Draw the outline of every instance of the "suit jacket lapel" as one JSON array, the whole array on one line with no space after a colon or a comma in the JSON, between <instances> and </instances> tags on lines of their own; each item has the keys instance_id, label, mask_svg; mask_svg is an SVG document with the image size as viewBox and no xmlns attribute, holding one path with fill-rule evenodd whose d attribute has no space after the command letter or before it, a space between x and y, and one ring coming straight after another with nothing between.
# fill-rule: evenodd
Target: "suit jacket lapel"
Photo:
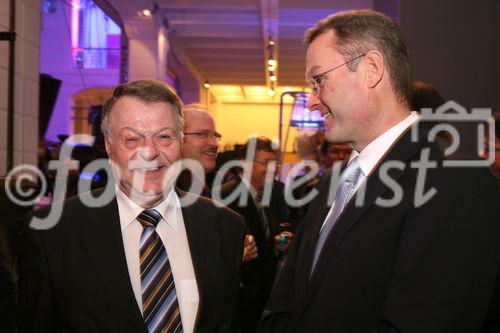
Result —
<instances>
[{"instance_id":1,"label":"suit jacket lapel","mask_svg":"<svg viewBox=\"0 0 500 333\"><path fill-rule=\"evenodd\" d=\"M146 332L146 328L139 308L136 301L130 281L123 244L119 216L118 207L115 198L111 203L103 207L90 209L86 210L86 218L88 222L84 228L80 231L80 235L89 256L94 265L97 274L102 281L105 288L110 294L112 299L115 303L127 316L135 327L142 332Z\"/></svg>"},{"instance_id":2,"label":"suit jacket lapel","mask_svg":"<svg viewBox=\"0 0 500 333\"><path fill-rule=\"evenodd\" d=\"M219 256L220 242L220 237L214 225L214 221L215 217L207 216L207 212L203 212L196 202L193 204L182 208L182 212L190 251L194 269L199 295L199 306L197 318L200 318L200 313L204 308L207 301L211 296L215 286L217 261ZM185 192L180 191L181 195L185 195Z\"/></svg>"},{"instance_id":3,"label":"suit jacket lapel","mask_svg":"<svg viewBox=\"0 0 500 333\"><path fill-rule=\"evenodd\" d=\"M318 204L313 207L309 207L310 211L307 216L307 221L304 219L303 223L309 223L310 220L313 223L309 232L305 233L304 244L300 247L304 254L298 258L300 258L297 267L303 268L298 272L302 275L298 279L302 284L295 289L298 294L298 299L303 300L307 296L310 280L310 271L316 243L319 237L319 232L331 206L327 206L328 196L328 186L325 186L320 189L318 200ZM324 181L330 184L330 176ZM300 301L298 302L305 303Z\"/></svg>"},{"instance_id":4,"label":"suit jacket lapel","mask_svg":"<svg viewBox=\"0 0 500 333\"><path fill-rule=\"evenodd\" d=\"M391 161L399 161L406 162L419 152L423 144L422 137L426 134L419 131L421 139L417 142L412 142L409 130L393 146L367 179L364 204L357 208L355 204L356 195L346 207L326 241L323 248L314 272L310 279L305 302L303 302L304 308L314 292L326 269L329 263L341 244L346 235L365 213L370 209L377 199L388 189L379 176L380 167L384 162ZM319 228L322 224L326 215L318 221L317 232L313 232L310 236L312 252L307 257L308 263L307 268L310 269L312 257L317 239L319 236ZM396 168L391 170L390 177L396 181L406 173L407 169L401 170Z\"/></svg>"}]
</instances>

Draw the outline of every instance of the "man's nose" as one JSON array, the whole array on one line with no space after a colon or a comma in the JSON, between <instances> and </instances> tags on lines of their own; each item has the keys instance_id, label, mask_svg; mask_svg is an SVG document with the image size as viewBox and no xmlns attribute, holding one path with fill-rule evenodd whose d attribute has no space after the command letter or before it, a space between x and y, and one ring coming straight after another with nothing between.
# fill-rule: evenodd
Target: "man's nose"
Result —
<instances>
[{"instance_id":1,"label":"man's nose","mask_svg":"<svg viewBox=\"0 0 500 333\"><path fill-rule=\"evenodd\" d=\"M153 160L158 157L159 153L159 151L156 144L153 139L149 138L144 141L144 142L143 146L139 149L139 156L145 160Z\"/></svg>"},{"instance_id":2,"label":"man's nose","mask_svg":"<svg viewBox=\"0 0 500 333\"><path fill-rule=\"evenodd\" d=\"M218 147L219 141L219 139L214 136L209 136L207 139L207 143L209 146Z\"/></svg>"},{"instance_id":3,"label":"man's nose","mask_svg":"<svg viewBox=\"0 0 500 333\"><path fill-rule=\"evenodd\" d=\"M311 93L308 98L307 107L310 111L313 111L318 110L319 104L320 106L320 101L318 97L317 98L317 94Z\"/></svg>"}]
</instances>

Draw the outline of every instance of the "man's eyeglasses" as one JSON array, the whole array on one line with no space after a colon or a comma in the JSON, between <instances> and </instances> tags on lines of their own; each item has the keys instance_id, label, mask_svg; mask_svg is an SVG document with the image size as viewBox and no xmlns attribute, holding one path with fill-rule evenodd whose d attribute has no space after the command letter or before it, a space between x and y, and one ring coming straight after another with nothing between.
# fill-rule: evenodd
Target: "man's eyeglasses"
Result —
<instances>
[{"instance_id":1,"label":"man's eyeglasses","mask_svg":"<svg viewBox=\"0 0 500 333\"><path fill-rule=\"evenodd\" d=\"M312 77L311 80L312 90L312 94L316 95L319 91L324 85L326 81L325 75L345 65L362 57L366 55L366 53L357 56L343 63L323 72Z\"/></svg>"},{"instance_id":2,"label":"man's eyeglasses","mask_svg":"<svg viewBox=\"0 0 500 333\"><path fill-rule=\"evenodd\" d=\"M186 135L193 135L201 139L205 139L212 138L218 140L219 140L223 137L222 136L221 134L217 132L203 131L198 131L200 132L195 132L183 133Z\"/></svg>"}]
</instances>

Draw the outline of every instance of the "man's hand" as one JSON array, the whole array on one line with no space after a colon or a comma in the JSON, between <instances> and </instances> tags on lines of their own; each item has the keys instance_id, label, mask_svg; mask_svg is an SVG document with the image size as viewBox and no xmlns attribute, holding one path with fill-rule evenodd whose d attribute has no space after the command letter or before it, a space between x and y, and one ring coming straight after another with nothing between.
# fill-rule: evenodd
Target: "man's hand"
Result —
<instances>
[{"instance_id":1,"label":"man's hand","mask_svg":"<svg viewBox=\"0 0 500 333\"><path fill-rule=\"evenodd\" d=\"M292 242L294 235L292 232L288 231L284 231L279 234L275 236L274 237L274 247L276 251L280 251L284 252L287 251ZM287 241L282 241L282 238Z\"/></svg>"},{"instance_id":2,"label":"man's hand","mask_svg":"<svg viewBox=\"0 0 500 333\"><path fill-rule=\"evenodd\" d=\"M245 238L244 245L243 261L246 262L252 261L258 257L258 249L255 242L254 237L251 235L247 234Z\"/></svg>"}]
</instances>

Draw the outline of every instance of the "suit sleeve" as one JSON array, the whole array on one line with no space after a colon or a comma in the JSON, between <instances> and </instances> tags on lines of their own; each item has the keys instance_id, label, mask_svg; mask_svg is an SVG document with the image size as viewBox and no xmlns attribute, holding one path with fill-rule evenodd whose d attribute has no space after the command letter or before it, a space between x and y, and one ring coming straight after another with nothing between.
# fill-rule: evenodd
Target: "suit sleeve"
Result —
<instances>
[{"instance_id":1,"label":"suit sleeve","mask_svg":"<svg viewBox=\"0 0 500 333\"><path fill-rule=\"evenodd\" d=\"M237 253L236 258L236 268L237 266L235 282L237 281L235 288L239 290L239 286L241 283L241 271L243 259L243 253L245 234L245 226L244 228L245 223L243 218L239 214L237 220L239 227L239 239L237 243L236 252ZM234 313L231 324L231 332L237 333L241 333L241 323L240 318L239 311L235 310ZM234 307L236 310L238 307L238 302L235 302Z\"/></svg>"},{"instance_id":2,"label":"suit sleeve","mask_svg":"<svg viewBox=\"0 0 500 333\"><path fill-rule=\"evenodd\" d=\"M19 332L57 332L56 318L56 314L52 291L47 264L46 255L40 235L28 227L23 236L22 244L18 260L19 275L18 282L19 296L17 314L17 323Z\"/></svg>"},{"instance_id":3,"label":"suit sleeve","mask_svg":"<svg viewBox=\"0 0 500 333\"><path fill-rule=\"evenodd\" d=\"M495 278L500 264L500 243L498 239L500 232L500 200L498 194L479 174L474 180L475 184L460 188L461 184L442 182L435 197L421 207L413 207L407 216L401 231L393 275L388 288L383 313L383 325L370 333L415 332L480 332L493 290Z\"/></svg>"}]
</instances>

